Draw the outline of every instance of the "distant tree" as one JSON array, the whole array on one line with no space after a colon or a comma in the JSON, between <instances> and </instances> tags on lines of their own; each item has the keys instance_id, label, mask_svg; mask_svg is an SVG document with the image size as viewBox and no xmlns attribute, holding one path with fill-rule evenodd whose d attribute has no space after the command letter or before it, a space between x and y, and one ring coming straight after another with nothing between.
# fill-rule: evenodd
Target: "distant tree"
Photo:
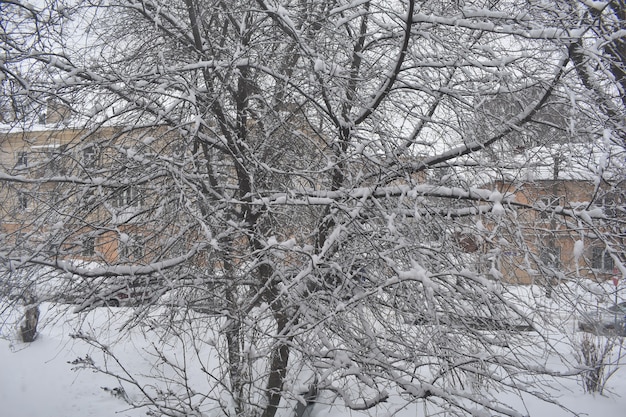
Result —
<instances>
[{"instance_id":1,"label":"distant tree","mask_svg":"<svg viewBox=\"0 0 626 417\"><path fill-rule=\"evenodd\" d=\"M4 285L16 290L45 287L43 300L74 302L78 313L110 303L131 291L140 292L136 313L122 328L141 327L152 343L153 380L103 367L142 394L128 399L163 416L202 415L218 409L225 415L272 417L304 400L300 387L315 383L316 402L339 401L352 410L374 409L393 397L426 404L450 415L472 415L476 410L514 416L520 413L497 398L502 391L533 394L533 380L558 375L541 359L556 352L545 330L547 318L517 298L498 259L515 245L522 255L537 252L523 239L508 242L506 237L519 236L518 210L547 211L542 205L516 203L492 186L515 168L519 173L534 156L499 170L499 154L525 135L541 143L538 125L550 123L550 109L563 109L581 95L585 103L563 117L574 124L579 112L596 112L576 47L592 40L596 19L578 20L583 4L562 1L554 4L519 1L349 1L94 0L69 2L0 2L7 17L1 23L3 109L24 102L30 111L10 119L1 143L8 153L20 138L64 145L58 152L38 153L27 166L3 157L0 175L3 245L0 258L6 271L34 271ZM72 115L62 133L52 130L48 141L32 139L30 121L51 102L64 104ZM605 239L595 210L558 210L567 227L589 228ZM116 351L98 336L82 332L75 336L114 357ZM505 112L485 112L485 104L503 97L515 101ZM608 94L606 73L594 72L602 88L592 94ZM18 192L33 199L29 210L14 203ZM488 128L479 130L481 111L489 119ZM598 124L579 134L601 135ZM580 26L573 32L561 24L576 21ZM195 385L193 372L201 372L202 382ZM186 355L170 355L169 344ZM561 357L569 372L576 366ZM606 117L623 127L611 111Z\"/></svg>"}]
</instances>

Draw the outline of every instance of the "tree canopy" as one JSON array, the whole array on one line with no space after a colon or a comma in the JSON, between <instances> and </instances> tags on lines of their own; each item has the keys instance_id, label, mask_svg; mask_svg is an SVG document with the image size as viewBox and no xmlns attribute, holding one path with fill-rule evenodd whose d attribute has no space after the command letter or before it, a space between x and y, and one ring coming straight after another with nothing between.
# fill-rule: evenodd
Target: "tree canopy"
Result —
<instances>
[{"instance_id":1,"label":"tree canopy","mask_svg":"<svg viewBox=\"0 0 626 417\"><path fill-rule=\"evenodd\" d=\"M624 277L624 165L626 97L625 6L623 2L488 0L419 2L378 0L354 1L89 0L21 2L1 1L0 73L3 159L0 168L0 232L5 243L0 251L6 300L18 300L15 294L35 294L40 301L73 302L75 314L84 314L124 288L149 288L150 296L135 307L137 314L121 328L142 327L150 340L169 341L191 356L183 363L160 342L152 347L166 369L155 367L156 383L122 376L143 395L132 405L149 407L159 416L204 415L220 408L225 415L274 417L303 397L297 387L313 384L319 401L340 401L352 410L375 409L396 393L408 402L426 402L449 415L472 415L476 409L512 416L521 415L510 405L498 402L498 391L533 392L532 379L579 372L566 358L555 368L546 365L543 354L556 354L547 330L555 323L540 309L522 302L511 287L510 263L543 286L586 282L577 269L557 270L554 259L537 253L541 243L554 248L555 236L601 246ZM584 180L590 187L586 200L565 198L553 205L516 199L516 187L539 180ZM76 336L114 357L114 350L91 333ZM194 386L187 373L201 368L204 380Z\"/></svg>"}]
</instances>

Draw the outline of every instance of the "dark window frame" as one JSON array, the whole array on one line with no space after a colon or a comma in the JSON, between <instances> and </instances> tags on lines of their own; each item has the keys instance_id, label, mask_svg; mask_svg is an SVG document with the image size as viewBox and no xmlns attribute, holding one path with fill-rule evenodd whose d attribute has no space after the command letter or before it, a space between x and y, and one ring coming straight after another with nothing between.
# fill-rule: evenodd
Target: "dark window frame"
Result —
<instances>
[{"instance_id":1,"label":"dark window frame","mask_svg":"<svg viewBox=\"0 0 626 417\"><path fill-rule=\"evenodd\" d=\"M560 205L561 197L555 196L541 196L540 200L544 207L539 214L540 219L547 219L552 218L553 214L552 210Z\"/></svg>"},{"instance_id":2,"label":"dark window frame","mask_svg":"<svg viewBox=\"0 0 626 417\"><path fill-rule=\"evenodd\" d=\"M540 259L544 266L550 268L557 269L561 267L561 247L555 246L546 246L542 248L540 255Z\"/></svg>"},{"instance_id":3,"label":"dark window frame","mask_svg":"<svg viewBox=\"0 0 626 417\"><path fill-rule=\"evenodd\" d=\"M135 235L124 242L122 241L119 242L119 259L126 261L137 261L143 259L145 255L145 243L142 235Z\"/></svg>"},{"instance_id":4,"label":"dark window frame","mask_svg":"<svg viewBox=\"0 0 626 417\"><path fill-rule=\"evenodd\" d=\"M17 197L17 206L18 210L23 211L27 211L29 208L29 196L27 193L23 192L18 192Z\"/></svg>"},{"instance_id":5,"label":"dark window frame","mask_svg":"<svg viewBox=\"0 0 626 417\"><path fill-rule=\"evenodd\" d=\"M16 157L16 167L28 167L28 162L29 156L27 151L18 151Z\"/></svg>"},{"instance_id":6,"label":"dark window frame","mask_svg":"<svg viewBox=\"0 0 626 417\"><path fill-rule=\"evenodd\" d=\"M614 268L614 261L610 253L605 248L601 247L592 247L592 254L591 265L593 270L601 272L612 272Z\"/></svg>"},{"instance_id":7,"label":"dark window frame","mask_svg":"<svg viewBox=\"0 0 626 417\"><path fill-rule=\"evenodd\" d=\"M81 245L82 245L81 250L81 255L85 257L90 257L95 255L96 253L95 246L96 248L96 238L93 236L85 236L87 237L83 237Z\"/></svg>"}]
</instances>

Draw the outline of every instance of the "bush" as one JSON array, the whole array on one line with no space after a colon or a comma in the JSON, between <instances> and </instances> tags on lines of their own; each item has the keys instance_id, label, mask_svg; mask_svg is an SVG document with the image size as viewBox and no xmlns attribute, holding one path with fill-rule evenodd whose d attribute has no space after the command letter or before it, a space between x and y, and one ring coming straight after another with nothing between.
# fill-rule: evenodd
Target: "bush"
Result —
<instances>
[{"instance_id":1,"label":"bush","mask_svg":"<svg viewBox=\"0 0 626 417\"><path fill-rule=\"evenodd\" d=\"M617 368L610 370L611 353L616 343L616 338L610 337L605 339L588 334L584 334L580 346L580 352L581 356L579 359L580 364L584 366L583 372L581 374L583 387L587 393L598 393L602 395L607 381Z\"/></svg>"}]
</instances>

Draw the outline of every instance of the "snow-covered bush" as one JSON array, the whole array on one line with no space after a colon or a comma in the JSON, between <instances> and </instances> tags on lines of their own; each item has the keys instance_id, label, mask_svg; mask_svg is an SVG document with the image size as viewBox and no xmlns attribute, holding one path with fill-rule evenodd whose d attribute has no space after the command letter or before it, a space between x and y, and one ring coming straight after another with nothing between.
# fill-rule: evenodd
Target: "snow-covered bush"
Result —
<instances>
[{"instance_id":1,"label":"snow-covered bush","mask_svg":"<svg viewBox=\"0 0 626 417\"><path fill-rule=\"evenodd\" d=\"M621 346L623 339L616 336L596 336L585 332L580 339L579 352L579 360L582 370L580 376L582 385L586 392L595 393L602 395L608 381L620 366L620 360L623 355ZM614 351L617 346L620 349L616 360Z\"/></svg>"}]
</instances>

